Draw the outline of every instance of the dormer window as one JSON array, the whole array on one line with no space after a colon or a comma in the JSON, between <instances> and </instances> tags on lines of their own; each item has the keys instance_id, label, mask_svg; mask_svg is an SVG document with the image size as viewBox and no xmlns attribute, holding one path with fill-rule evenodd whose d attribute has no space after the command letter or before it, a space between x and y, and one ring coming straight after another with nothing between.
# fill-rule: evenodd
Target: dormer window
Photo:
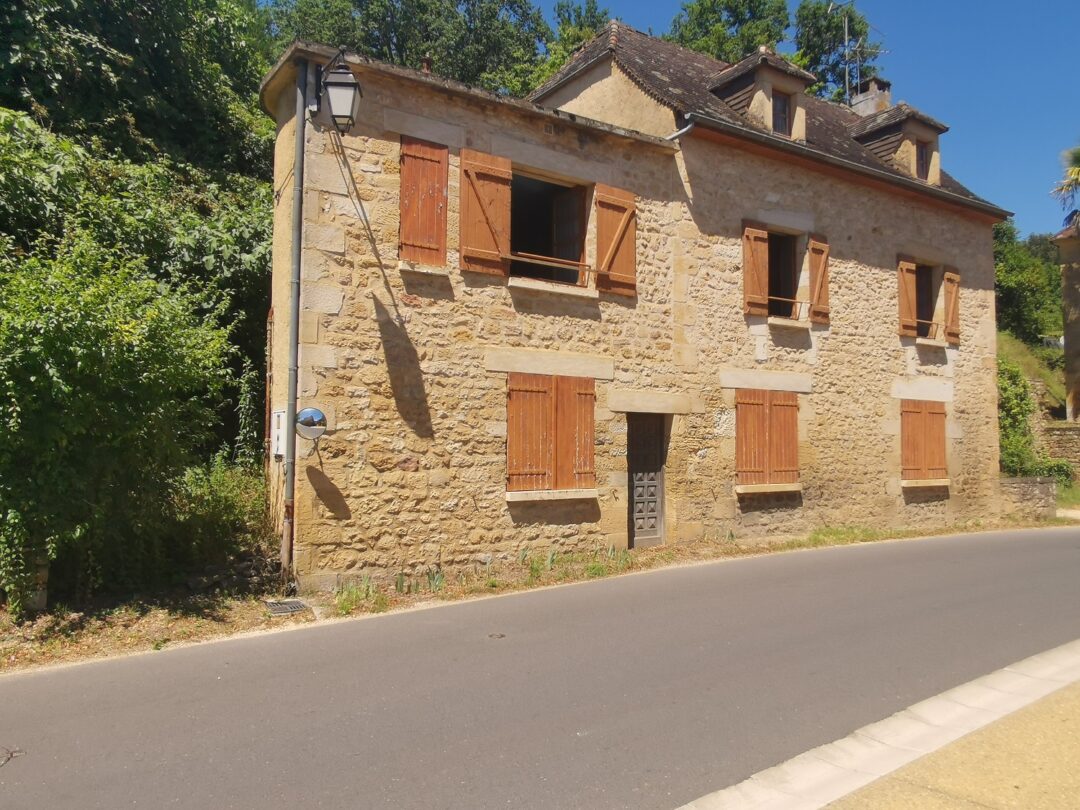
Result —
<instances>
[{"instance_id":1,"label":"dormer window","mask_svg":"<svg viewBox=\"0 0 1080 810\"><path fill-rule=\"evenodd\" d=\"M916 175L919 180L927 181L929 177L931 164L932 148L930 142L919 140L916 145Z\"/></svg>"},{"instance_id":2,"label":"dormer window","mask_svg":"<svg viewBox=\"0 0 1080 810\"><path fill-rule=\"evenodd\" d=\"M909 176L934 186L941 185L939 136L948 130L946 126L900 101L897 105L869 114L849 125L849 131L854 139L865 146L876 156ZM870 106L863 106L863 112L869 110Z\"/></svg>"},{"instance_id":3,"label":"dormer window","mask_svg":"<svg viewBox=\"0 0 1080 810\"><path fill-rule=\"evenodd\" d=\"M792 109L792 99L790 95L774 90L772 97L772 129L774 133L786 137L791 137Z\"/></svg>"},{"instance_id":4,"label":"dormer window","mask_svg":"<svg viewBox=\"0 0 1080 810\"><path fill-rule=\"evenodd\" d=\"M735 64L721 70L710 79L710 90L753 124L766 131L797 141L806 141L806 111L805 96L807 88L816 81L816 77L762 46L759 50Z\"/></svg>"}]
</instances>

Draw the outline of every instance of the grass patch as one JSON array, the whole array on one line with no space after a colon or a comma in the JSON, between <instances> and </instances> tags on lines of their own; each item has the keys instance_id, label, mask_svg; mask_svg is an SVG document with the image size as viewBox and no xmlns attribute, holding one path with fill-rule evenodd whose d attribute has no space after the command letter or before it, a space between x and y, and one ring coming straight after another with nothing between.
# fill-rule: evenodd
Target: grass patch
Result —
<instances>
[{"instance_id":1,"label":"grass patch","mask_svg":"<svg viewBox=\"0 0 1080 810\"><path fill-rule=\"evenodd\" d=\"M1007 332L997 332L997 355L1016 364L1028 379L1041 381L1046 387L1046 405L1052 408L1064 408L1066 397L1064 375L1061 369L1051 368L1033 347L1029 346Z\"/></svg>"},{"instance_id":2,"label":"grass patch","mask_svg":"<svg viewBox=\"0 0 1080 810\"><path fill-rule=\"evenodd\" d=\"M1059 485L1057 491L1057 505L1062 508L1080 508L1080 483L1074 482L1066 486Z\"/></svg>"}]
</instances>

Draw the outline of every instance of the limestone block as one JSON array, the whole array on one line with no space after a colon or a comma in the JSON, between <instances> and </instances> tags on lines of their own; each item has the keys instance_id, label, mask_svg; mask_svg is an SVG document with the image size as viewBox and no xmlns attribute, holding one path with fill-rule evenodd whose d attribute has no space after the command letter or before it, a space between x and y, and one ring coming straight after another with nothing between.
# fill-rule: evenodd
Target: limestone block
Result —
<instances>
[{"instance_id":1,"label":"limestone block","mask_svg":"<svg viewBox=\"0 0 1080 810\"><path fill-rule=\"evenodd\" d=\"M310 367L331 368L336 368L338 365L335 346L303 344L300 348L300 361L302 365Z\"/></svg>"},{"instance_id":2,"label":"limestone block","mask_svg":"<svg viewBox=\"0 0 1080 810\"><path fill-rule=\"evenodd\" d=\"M306 223L303 230L306 247L333 253L341 254L345 253L346 238L344 228L337 224L315 223Z\"/></svg>"},{"instance_id":3,"label":"limestone block","mask_svg":"<svg viewBox=\"0 0 1080 810\"><path fill-rule=\"evenodd\" d=\"M300 319L300 342L312 344L319 342L319 332L320 328L319 317L319 313L307 311L302 311Z\"/></svg>"},{"instance_id":4,"label":"limestone block","mask_svg":"<svg viewBox=\"0 0 1080 810\"><path fill-rule=\"evenodd\" d=\"M341 311L344 300L344 290L338 285L307 283L302 286L301 299L303 309L318 313L337 314Z\"/></svg>"},{"instance_id":5,"label":"limestone block","mask_svg":"<svg viewBox=\"0 0 1080 810\"><path fill-rule=\"evenodd\" d=\"M350 187L346 177L346 171L337 155L331 154L313 155L309 153L305 163L304 172L304 183L306 189L312 189L342 195L348 194Z\"/></svg>"},{"instance_id":6,"label":"limestone block","mask_svg":"<svg viewBox=\"0 0 1080 810\"><path fill-rule=\"evenodd\" d=\"M698 351L696 347L688 345L677 345L673 347L674 360L676 365L687 371L695 371L699 368L698 357Z\"/></svg>"}]
</instances>

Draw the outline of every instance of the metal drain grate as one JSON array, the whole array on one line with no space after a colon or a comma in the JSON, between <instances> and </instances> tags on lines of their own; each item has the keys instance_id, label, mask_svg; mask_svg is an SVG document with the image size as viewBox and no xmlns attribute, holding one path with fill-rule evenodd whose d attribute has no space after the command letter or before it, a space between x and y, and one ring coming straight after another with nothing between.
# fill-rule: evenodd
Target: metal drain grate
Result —
<instances>
[{"instance_id":1,"label":"metal drain grate","mask_svg":"<svg viewBox=\"0 0 1080 810\"><path fill-rule=\"evenodd\" d=\"M287 615L302 612L309 607L301 599L292 599L270 600L264 600L264 603L272 615Z\"/></svg>"}]
</instances>

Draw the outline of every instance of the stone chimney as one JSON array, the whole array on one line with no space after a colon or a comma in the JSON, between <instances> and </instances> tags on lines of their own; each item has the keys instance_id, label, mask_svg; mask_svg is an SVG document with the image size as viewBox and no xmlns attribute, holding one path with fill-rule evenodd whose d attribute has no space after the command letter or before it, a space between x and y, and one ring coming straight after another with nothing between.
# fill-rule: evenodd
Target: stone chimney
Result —
<instances>
[{"instance_id":1,"label":"stone chimney","mask_svg":"<svg viewBox=\"0 0 1080 810\"><path fill-rule=\"evenodd\" d=\"M861 116L869 116L887 109L892 106L891 101L891 83L879 77L872 77L860 83L856 90L856 94L852 98L851 109Z\"/></svg>"}]
</instances>

